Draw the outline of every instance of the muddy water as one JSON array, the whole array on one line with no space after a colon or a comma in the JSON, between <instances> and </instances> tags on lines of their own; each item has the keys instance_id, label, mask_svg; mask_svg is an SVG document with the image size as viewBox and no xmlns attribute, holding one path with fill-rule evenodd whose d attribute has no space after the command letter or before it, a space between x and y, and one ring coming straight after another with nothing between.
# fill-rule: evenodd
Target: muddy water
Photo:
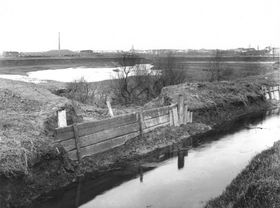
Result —
<instances>
[{"instance_id":1,"label":"muddy water","mask_svg":"<svg viewBox=\"0 0 280 208\"><path fill-rule=\"evenodd\" d=\"M113 172L98 179L91 180L87 179L71 186L61 192L53 193L47 197L54 197L44 202L38 202L33 206L40 205L42 207L63 207L100 208L129 208L133 207L138 208L174 207L175 208L186 207L190 208L203 207L206 201L222 193L225 188L232 180L249 162L252 157L263 150L269 148L273 143L279 139L280 131L280 122L279 109L273 112L269 112L243 118L227 125L219 132L213 132L197 140L189 151L183 145L180 152L171 148L165 154L157 153L140 165L137 171L125 170ZM171 158L165 159L167 154Z\"/></svg>"}]
</instances>

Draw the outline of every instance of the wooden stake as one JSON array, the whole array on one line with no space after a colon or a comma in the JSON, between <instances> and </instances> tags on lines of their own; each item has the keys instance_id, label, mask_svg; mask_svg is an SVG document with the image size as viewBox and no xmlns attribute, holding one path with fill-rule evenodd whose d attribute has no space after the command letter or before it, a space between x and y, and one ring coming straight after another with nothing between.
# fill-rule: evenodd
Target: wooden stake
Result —
<instances>
[{"instance_id":1,"label":"wooden stake","mask_svg":"<svg viewBox=\"0 0 280 208\"><path fill-rule=\"evenodd\" d=\"M67 110L60 110L58 111L57 112L58 127L59 128L65 127L67 126L66 111Z\"/></svg>"},{"instance_id":2,"label":"wooden stake","mask_svg":"<svg viewBox=\"0 0 280 208\"><path fill-rule=\"evenodd\" d=\"M270 101L272 99L271 88L269 86L268 91Z\"/></svg>"},{"instance_id":3,"label":"wooden stake","mask_svg":"<svg viewBox=\"0 0 280 208\"><path fill-rule=\"evenodd\" d=\"M109 112L110 116L113 117L114 117L113 111L111 105L110 101L109 100L108 98L106 101L106 102Z\"/></svg>"},{"instance_id":4,"label":"wooden stake","mask_svg":"<svg viewBox=\"0 0 280 208\"><path fill-rule=\"evenodd\" d=\"M188 113L189 115L188 110L188 109L187 105L185 105L184 116L184 124L187 124L189 122Z\"/></svg>"},{"instance_id":5,"label":"wooden stake","mask_svg":"<svg viewBox=\"0 0 280 208\"><path fill-rule=\"evenodd\" d=\"M178 114L177 107L173 107L172 110L173 118L174 126L179 126L178 118Z\"/></svg>"},{"instance_id":6,"label":"wooden stake","mask_svg":"<svg viewBox=\"0 0 280 208\"><path fill-rule=\"evenodd\" d=\"M179 125L184 124L184 97L181 95L179 95L178 104L178 111Z\"/></svg>"},{"instance_id":7,"label":"wooden stake","mask_svg":"<svg viewBox=\"0 0 280 208\"><path fill-rule=\"evenodd\" d=\"M144 123L143 116L143 112L141 111L139 112L138 113L138 119L139 125L140 137L144 136L143 135L143 131L144 125L143 121Z\"/></svg>"}]
</instances>

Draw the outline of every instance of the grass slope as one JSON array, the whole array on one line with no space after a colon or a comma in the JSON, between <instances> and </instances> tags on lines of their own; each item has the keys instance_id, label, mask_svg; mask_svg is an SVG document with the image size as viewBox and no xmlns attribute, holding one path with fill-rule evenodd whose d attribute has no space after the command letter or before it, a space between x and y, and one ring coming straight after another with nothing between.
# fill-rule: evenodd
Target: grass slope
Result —
<instances>
[{"instance_id":1,"label":"grass slope","mask_svg":"<svg viewBox=\"0 0 280 208\"><path fill-rule=\"evenodd\" d=\"M249 165L239 174L225 190L222 195L208 202L208 204L204 207L209 208L273 208L280 207L280 142L276 142L273 147L269 149L264 151L253 158Z\"/></svg>"}]
</instances>

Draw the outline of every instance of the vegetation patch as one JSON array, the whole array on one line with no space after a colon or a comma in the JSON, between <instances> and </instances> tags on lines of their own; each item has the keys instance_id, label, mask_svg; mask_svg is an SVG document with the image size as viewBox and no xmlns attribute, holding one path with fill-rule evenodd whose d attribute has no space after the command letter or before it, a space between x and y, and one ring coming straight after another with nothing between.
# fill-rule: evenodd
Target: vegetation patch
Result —
<instances>
[{"instance_id":1,"label":"vegetation patch","mask_svg":"<svg viewBox=\"0 0 280 208\"><path fill-rule=\"evenodd\" d=\"M232 182L225 190L222 195L208 202L208 204L204 207L211 208L226 208L224 207L235 208L243 207L250 208L265 208L280 207L280 167L279 163L280 159L280 142L276 142L270 149L266 150L254 157L250 163Z\"/></svg>"}]
</instances>

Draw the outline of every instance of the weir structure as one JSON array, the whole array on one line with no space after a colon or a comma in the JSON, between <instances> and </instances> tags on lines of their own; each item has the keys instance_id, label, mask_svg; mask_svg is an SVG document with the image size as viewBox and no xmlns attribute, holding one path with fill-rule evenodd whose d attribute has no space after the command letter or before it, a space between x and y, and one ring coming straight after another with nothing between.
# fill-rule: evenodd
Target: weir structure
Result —
<instances>
[{"instance_id":1,"label":"weir structure","mask_svg":"<svg viewBox=\"0 0 280 208\"><path fill-rule=\"evenodd\" d=\"M55 129L55 143L58 143L62 145L66 151L70 159L80 161L85 157L109 150L118 146L125 144L125 142L132 138L141 137L145 134L150 132L160 127L171 126L178 126L192 122L193 112L190 111L182 95L180 95L177 103L162 107L150 109L122 115L103 120L73 124L65 127L60 127ZM57 122L61 124L61 121Z\"/></svg>"}]
</instances>

